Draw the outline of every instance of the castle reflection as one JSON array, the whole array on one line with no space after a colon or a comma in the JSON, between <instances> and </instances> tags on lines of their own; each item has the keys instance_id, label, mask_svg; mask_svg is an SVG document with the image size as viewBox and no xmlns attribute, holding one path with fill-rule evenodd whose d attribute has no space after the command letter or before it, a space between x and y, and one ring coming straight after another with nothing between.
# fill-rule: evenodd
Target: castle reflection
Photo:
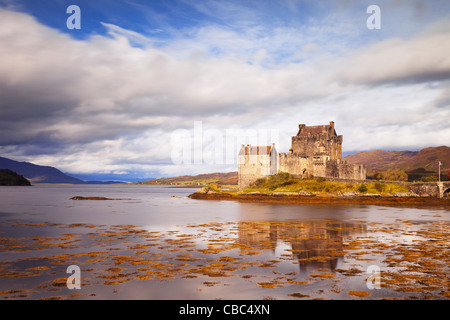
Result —
<instances>
[{"instance_id":1,"label":"castle reflection","mask_svg":"<svg viewBox=\"0 0 450 320\"><path fill-rule=\"evenodd\" d=\"M275 253L277 247L285 247L290 246L290 249L284 249L285 253L280 256L290 256L298 261L301 273L306 272L310 269L325 268L332 270L336 269L338 261L344 255L343 248L344 237L354 234L365 233L367 230L366 224L360 223L345 223L327 220L315 220L313 221L291 222L284 222L270 221L266 222L240 221L238 229L238 240L241 245L260 249L271 250Z\"/></svg>"}]
</instances>

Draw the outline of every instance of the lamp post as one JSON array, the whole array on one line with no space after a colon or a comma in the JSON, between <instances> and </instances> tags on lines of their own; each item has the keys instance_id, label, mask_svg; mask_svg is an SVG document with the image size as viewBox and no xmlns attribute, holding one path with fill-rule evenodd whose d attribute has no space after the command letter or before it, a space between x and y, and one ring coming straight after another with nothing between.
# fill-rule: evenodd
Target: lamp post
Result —
<instances>
[{"instance_id":1,"label":"lamp post","mask_svg":"<svg viewBox=\"0 0 450 320\"><path fill-rule=\"evenodd\" d=\"M439 179L438 177L440 183L440 168L442 164L439 160L438 164L439 172Z\"/></svg>"}]
</instances>

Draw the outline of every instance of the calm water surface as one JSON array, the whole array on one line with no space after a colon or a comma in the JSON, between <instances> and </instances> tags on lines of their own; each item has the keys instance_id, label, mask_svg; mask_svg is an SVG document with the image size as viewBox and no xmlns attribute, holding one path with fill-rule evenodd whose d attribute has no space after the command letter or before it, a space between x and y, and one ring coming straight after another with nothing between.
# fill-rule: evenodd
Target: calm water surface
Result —
<instances>
[{"instance_id":1,"label":"calm water surface","mask_svg":"<svg viewBox=\"0 0 450 320\"><path fill-rule=\"evenodd\" d=\"M28 187L1 187L0 195L0 299L322 299L371 299L390 298L413 299L449 299L449 212L448 208L361 205L353 204L320 205L249 203L197 200L186 198L196 189L153 186L61 186L48 185ZM71 265L79 266L81 273L81 289L68 289L66 268ZM75 196L101 196L120 200L96 201L69 200ZM379 278L366 270L372 265L381 272ZM368 284L376 285L375 279L380 279L380 285L369 289Z\"/></svg>"}]
</instances>

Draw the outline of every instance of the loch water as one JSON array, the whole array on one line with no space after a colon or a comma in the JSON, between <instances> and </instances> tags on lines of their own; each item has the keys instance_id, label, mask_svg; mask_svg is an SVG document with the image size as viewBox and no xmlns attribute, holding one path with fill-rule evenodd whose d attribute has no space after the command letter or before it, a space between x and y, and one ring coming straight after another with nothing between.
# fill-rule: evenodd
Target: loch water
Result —
<instances>
[{"instance_id":1,"label":"loch water","mask_svg":"<svg viewBox=\"0 0 450 320\"><path fill-rule=\"evenodd\" d=\"M38 185L30 187L0 187L0 299L259 299L448 299L450 214L448 207L351 204L291 204L204 200L196 200L188 198L196 189L167 186L123 185ZM70 200L75 196L111 198L115 200ZM79 267L79 278L68 271L69 266ZM77 280L80 288L71 289Z\"/></svg>"}]
</instances>

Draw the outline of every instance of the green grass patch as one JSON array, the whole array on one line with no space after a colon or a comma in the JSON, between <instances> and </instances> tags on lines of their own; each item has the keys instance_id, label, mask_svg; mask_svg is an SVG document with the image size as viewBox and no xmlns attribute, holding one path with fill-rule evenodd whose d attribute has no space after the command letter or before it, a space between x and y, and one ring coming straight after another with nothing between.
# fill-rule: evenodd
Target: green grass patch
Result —
<instances>
[{"instance_id":1,"label":"green grass patch","mask_svg":"<svg viewBox=\"0 0 450 320\"><path fill-rule=\"evenodd\" d=\"M370 182L360 183L333 181L328 181L324 178L306 179L297 178L288 173L282 172L280 173L256 180L250 187L244 190L244 192L260 192L264 193L277 192L293 192L306 191L316 193L342 193L347 192L370 193L374 193L383 194L399 192L407 192L408 190L405 186L395 183L390 183Z\"/></svg>"}]
</instances>

